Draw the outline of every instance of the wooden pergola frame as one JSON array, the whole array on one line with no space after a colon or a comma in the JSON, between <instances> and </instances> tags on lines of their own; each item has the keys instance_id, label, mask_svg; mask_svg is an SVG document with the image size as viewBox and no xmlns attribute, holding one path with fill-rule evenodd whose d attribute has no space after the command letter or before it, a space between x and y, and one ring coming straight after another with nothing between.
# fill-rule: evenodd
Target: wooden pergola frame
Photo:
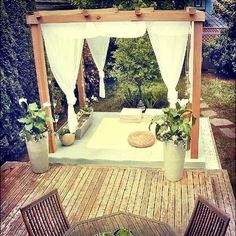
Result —
<instances>
[{"instance_id":1,"label":"wooden pergola frame","mask_svg":"<svg viewBox=\"0 0 236 236\"><path fill-rule=\"evenodd\" d=\"M50 102L47 78L45 59L43 40L41 26L41 24L54 23L88 22L104 22L127 21L188 21L194 23L194 34L193 65L193 85L192 103L191 105L193 112L197 119L192 131L191 152L191 158L198 158L199 130L200 106L201 80L202 45L202 31L203 23L205 20L205 12L197 11L194 7L189 7L185 10L155 10L151 8L136 9L131 11L120 11L116 8L89 10L70 10L48 11L40 11L36 12L32 15L27 16L27 22L31 27L32 38L34 57L36 69L37 80L41 105L46 102ZM79 102L82 107L85 103L85 96L83 72L82 66L78 73L77 83L79 94L78 92ZM49 136L49 152L56 152L56 142L53 132ZM51 107L47 107L47 113L51 116ZM51 122L49 127L53 130L53 123Z\"/></svg>"}]
</instances>

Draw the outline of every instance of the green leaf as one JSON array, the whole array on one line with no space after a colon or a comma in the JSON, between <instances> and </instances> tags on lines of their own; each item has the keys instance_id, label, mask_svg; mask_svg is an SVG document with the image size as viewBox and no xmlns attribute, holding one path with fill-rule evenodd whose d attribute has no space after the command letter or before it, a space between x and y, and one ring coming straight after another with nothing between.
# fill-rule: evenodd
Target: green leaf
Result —
<instances>
[{"instance_id":1,"label":"green leaf","mask_svg":"<svg viewBox=\"0 0 236 236\"><path fill-rule=\"evenodd\" d=\"M45 124L40 122L36 122L35 124L34 122L34 126L38 129L40 130L44 130L46 126L45 125Z\"/></svg>"},{"instance_id":2,"label":"green leaf","mask_svg":"<svg viewBox=\"0 0 236 236\"><path fill-rule=\"evenodd\" d=\"M171 126L171 131L174 133L177 131L179 126L174 124L172 125Z\"/></svg>"},{"instance_id":3,"label":"green leaf","mask_svg":"<svg viewBox=\"0 0 236 236\"><path fill-rule=\"evenodd\" d=\"M27 124L23 127L28 131L31 131L33 127L33 123L29 123L31 124Z\"/></svg>"},{"instance_id":4,"label":"green leaf","mask_svg":"<svg viewBox=\"0 0 236 236\"><path fill-rule=\"evenodd\" d=\"M19 117L18 122L26 124L30 124L31 123L31 119L24 117L26 118L20 118Z\"/></svg>"},{"instance_id":5,"label":"green leaf","mask_svg":"<svg viewBox=\"0 0 236 236\"><path fill-rule=\"evenodd\" d=\"M188 135L190 135L190 125L187 123L183 123L183 131Z\"/></svg>"},{"instance_id":6,"label":"green leaf","mask_svg":"<svg viewBox=\"0 0 236 236\"><path fill-rule=\"evenodd\" d=\"M33 103L32 103L28 105L28 109L31 111L37 111L39 109L37 103L35 102Z\"/></svg>"}]
</instances>

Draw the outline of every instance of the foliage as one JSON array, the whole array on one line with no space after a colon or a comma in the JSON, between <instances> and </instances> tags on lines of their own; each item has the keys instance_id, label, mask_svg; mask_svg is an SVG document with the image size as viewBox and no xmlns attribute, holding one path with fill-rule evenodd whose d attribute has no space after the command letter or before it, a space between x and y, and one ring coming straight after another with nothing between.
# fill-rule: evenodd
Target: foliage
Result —
<instances>
[{"instance_id":1,"label":"foliage","mask_svg":"<svg viewBox=\"0 0 236 236\"><path fill-rule=\"evenodd\" d=\"M113 233L109 232L104 232L96 234L95 236L133 236L133 234L130 230L122 228L120 229L119 229Z\"/></svg>"},{"instance_id":2,"label":"foliage","mask_svg":"<svg viewBox=\"0 0 236 236\"><path fill-rule=\"evenodd\" d=\"M224 22L226 22L229 28L229 36L231 39L236 38L236 1L234 0L226 0L228 1L222 0L215 0L213 4L214 8L214 13L217 17L221 18Z\"/></svg>"},{"instance_id":3,"label":"foliage","mask_svg":"<svg viewBox=\"0 0 236 236\"><path fill-rule=\"evenodd\" d=\"M25 144L19 136L20 128L16 121L18 117L22 114L21 110L18 105L19 96L24 95L18 82L14 77L10 76L6 77L4 74L2 69L0 69L0 82L1 86L0 101L0 132L0 164L7 160L18 160L22 154L25 150Z\"/></svg>"},{"instance_id":4,"label":"foliage","mask_svg":"<svg viewBox=\"0 0 236 236\"><path fill-rule=\"evenodd\" d=\"M62 127L59 131L58 133L61 137L62 136L66 134L70 134L70 131L68 127Z\"/></svg>"},{"instance_id":5,"label":"foliage","mask_svg":"<svg viewBox=\"0 0 236 236\"><path fill-rule=\"evenodd\" d=\"M149 130L154 123L155 125L155 130L156 138L159 140L163 141L167 141L172 140L176 145L182 143L180 144L186 145L186 142L190 140L191 136L191 128L192 126L195 122L195 118L193 115L191 110L186 108L186 106L181 107L179 103L177 101L176 106L176 108L164 108L163 111L164 114L155 116L152 120L149 126Z\"/></svg>"},{"instance_id":6,"label":"foliage","mask_svg":"<svg viewBox=\"0 0 236 236\"><path fill-rule=\"evenodd\" d=\"M209 60L213 63L216 68L218 73L231 76L232 75L236 76L236 2L233 0L214 0L214 14L228 24L228 29L223 32L220 36L216 37L211 41L203 45L204 56L209 58Z\"/></svg>"},{"instance_id":7,"label":"foliage","mask_svg":"<svg viewBox=\"0 0 236 236\"><path fill-rule=\"evenodd\" d=\"M213 63L216 68L218 73L226 75L236 75L236 39L230 38L228 34L228 30L216 38L209 42L204 44L203 47L204 56L208 58Z\"/></svg>"},{"instance_id":8,"label":"foliage","mask_svg":"<svg viewBox=\"0 0 236 236\"><path fill-rule=\"evenodd\" d=\"M22 155L26 151L25 142L20 138L19 134L21 126L16 120L23 114L18 104L19 97L27 97L29 101L38 101L38 93L34 67L33 64L33 58L30 32L29 27L26 23L25 15L31 12L34 8L34 1L18 0L20 1L8 0L1 0L0 7L1 14L0 15L0 40L1 44L0 51L0 74L1 94L0 105L1 109L0 116L0 123L1 127L0 132L0 162L2 163L7 160L19 160Z\"/></svg>"},{"instance_id":9,"label":"foliage","mask_svg":"<svg viewBox=\"0 0 236 236\"><path fill-rule=\"evenodd\" d=\"M114 236L133 236L133 234L130 230L122 228L118 230L114 233Z\"/></svg>"},{"instance_id":10,"label":"foliage","mask_svg":"<svg viewBox=\"0 0 236 236\"><path fill-rule=\"evenodd\" d=\"M14 50L17 62L12 66L10 70L12 70L14 66L18 73L18 79L24 92L25 96L29 102L39 101L37 83L35 70L34 63L30 29L26 22L26 14L31 14L35 7L34 5L34 1L28 1L24 0L18 1L18 3L14 0L3 0L10 25L10 27L12 30L12 36L14 39L15 43L12 49Z\"/></svg>"},{"instance_id":11,"label":"foliage","mask_svg":"<svg viewBox=\"0 0 236 236\"><path fill-rule=\"evenodd\" d=\"M138 7L154 7L158 9L182 9L187 6L193 5L193 0L158 0L154 1L148 0L134 0L130 1L118 0L105 0L101 1L95 0L70 0L71 4L79 8L88 9L106 8L115 6L119 9L134 9Z\"/></svg>"},{"instance_id":12,"label":"foliage","mask_svg":"<svg viewBox=\"0 0 236 236\"><path fill-rule=\"evenodd\" d=\"M32 103L28 104L26 100L20 98L19 102L22 106L23 108L25 105L26 111L26 112L25 116L17 120L24 125L20 133L20 136L28 141L32 141L32 140L36 142L43 138L44 136L45 138L44 133L49 130L48 126L47 125L47 121L51 121L52 119L46 113L43 109L38 107L37 103Z\"/></svg>"},{"instance_id":13,"label":"foliage","mask_svg":"<svg viewBox=\"0 0 236 236\"><path fill-rule=\"evenodd\" d=\"M164 83L158 83L154 85L145 86L142 91L142 100L146 108L160 108L167 107L169 103L168 104L167 95L167 89ZM138 90L128 87L124 92L124 98L123 107L137 107L137 105L140 99Z\"/></svg>"},{"instance_id":14,"label":"foliage","mask_svg":"<svg viewBox=\"0 0 236 236\"><path fill-rule=\"evenodd\" d=\"M116 78L119 82L124 83L124 87L129 84L137 86L139 94L139 98L142 99L142 91L141 86L145 83L156 81L158 81L160 76L159 68L153 51L151 45L148 35L147 34L144 36L139 38L131 39L116 39L117 50L113 54L115 61L113 68L110 72L110 76Z\"/></svg>"}]
</instances>

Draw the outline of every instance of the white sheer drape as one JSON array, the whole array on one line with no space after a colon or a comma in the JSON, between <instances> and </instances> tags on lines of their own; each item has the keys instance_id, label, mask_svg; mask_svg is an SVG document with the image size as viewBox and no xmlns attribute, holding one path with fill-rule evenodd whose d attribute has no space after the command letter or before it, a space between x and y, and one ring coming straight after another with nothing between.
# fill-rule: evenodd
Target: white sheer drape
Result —
<instances>
[{"instance_id":1,"label":"white sheer drape","mask_svg":"<svg viewBox=\"0 0 236 236\"><path fill-rule=\"evenodd\" d=\"M59 85L65 94L68 102L68 123L70 131L74 132L77 127L77 120L73 105L75 104L76 100L74 93L75 86L82 53L84 39L86 38L96 65L99 71L100 81L100 96L105 98L104 77L103 69L105 62L110 37L127 38L134 38L143 36L148 28L149 36L158 62L163 79L168 89L168 99L172 107L177 99L177 93L175 89L179 79L184 59L190 23L188 22L100 22L84 22L78 23L42 24L42 30L49 62L53 73Z\"/></svg>"},{"instance_id":2,"label":"white sheer drape","mask_svg":"<svg viewBox=\"0 0 236 236\"><path fill-rule=\"evenodd\" d=\"M168 89L168 101L170 102L170 106L174 107L178 97L177 91L175 89L179 79L184 60L190 24L189 22L148 22L147 27L151 43L155 53L162 77Z\"/></svg>"},{"instance_id":3,"label":"white sheer drape","mask_svg":"<svg viewBox=\"0 0 236 236\"><path fill-rule=\"evenodd\" d=\"M190 102L192 102L193 85L193 57L194 41L194 22L192 22L191 27L191 34L190 43L189 60L189 77L190 89L189 93L190 91Z\"/></svg>"},{"instance_id":4,"label":"white sheer drape","mask_svg":"<svg viewBox=\"0 0 236 236\"><path fill-rule=\"evenodd\" d=\"M107 53L108 48L110 39L109 37L99 37L101 36L94 38L88 38L87 41L88 44L93 58L99 72L100 83L99 84L99 96L103 98L105 98L105 90L104 77L104 73L103 69L105 64Z\"/></svg>"},{"instance_id":5,"label":"white sheer drape","mask_svg":"<svg viewBox=\"0 0 236 236\"><path fill-rule=\"evenodd\" d=\"M146 22L82 22L80 23L50 23L42 26L45 28L50 28L50 33L52 33L55 37L59 38L84 39L92 38L100 36L106 37L129 38L133 38L140 37L144 35L146 31Z\"/></svg>"},{"instance_id":6,"label":"white sheer drape","mask_svg":"<svg viewBox=\"0 0 236 236\"><path fill-rule=\"evenodd\" d=\"M48 58L52 72L57 82L62 90L65 94L67 99L68 107L68 124L70 132L74 132L77 128L77 118L74 109L73 105L75 104L76 100L74 93L77 78L82 52L84 39L80 39L61 37L57 37L57 34L54 33L55 28L48 25L42 25L43 35Z\"/></svg>"}]
</instances>

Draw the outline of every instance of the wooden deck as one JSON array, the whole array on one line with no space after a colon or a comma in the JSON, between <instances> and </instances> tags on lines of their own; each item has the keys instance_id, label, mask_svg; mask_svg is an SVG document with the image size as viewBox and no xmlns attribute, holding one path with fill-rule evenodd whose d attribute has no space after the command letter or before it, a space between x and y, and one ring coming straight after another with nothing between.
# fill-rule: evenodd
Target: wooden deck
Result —
<instances>
[{"instance_id":1,"label":"wooden deck","mask_svg":"<svg viewBox=\"0 0 236 236\"><path fill-rule=\"evenodd\" d=\"M1 168L1 235L18 235L27 235L19 210L19 207L28 203L55 188L57 188L70 223L75 223L79 221L120 211L134 213L134 214L144 216L168 223L175 231L178 235L182 235L186 227L194 206L196 198L200 194L216 204L231 217L230 225L226 234L235 236L235 200L229 178L226 170L186 170L181 181L174 183L165 180L162 170L156 169L96 167L92 166L66 165L53 165L47 173L39 175L32 173L29 165L25 163L11 163L7 162Z\"/></svg>"}]
</instances>

